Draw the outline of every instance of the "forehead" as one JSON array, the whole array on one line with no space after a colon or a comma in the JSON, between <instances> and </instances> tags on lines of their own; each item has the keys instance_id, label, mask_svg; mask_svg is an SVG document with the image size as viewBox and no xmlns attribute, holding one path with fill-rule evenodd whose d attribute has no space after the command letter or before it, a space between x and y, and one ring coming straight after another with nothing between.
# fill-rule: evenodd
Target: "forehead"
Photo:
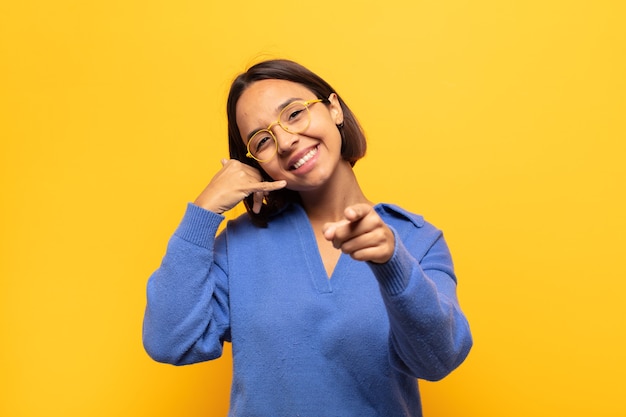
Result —
<instances>
[{"instance_id":1,"label":"forehead","mask_svg":"<svg viewBox=\"0 0 626 417\"><path fill-rule=\"evenodd\" d=\"M310 99L314 95L311 91L302 85L291 81L270 79L272 80L259 80L248 86L239 99L236 106L237 121L240 126L248 121L247 119L263 118L277 115L280 110L279 106L287 100L294 99Z\"/></svg>"}]
</instances>

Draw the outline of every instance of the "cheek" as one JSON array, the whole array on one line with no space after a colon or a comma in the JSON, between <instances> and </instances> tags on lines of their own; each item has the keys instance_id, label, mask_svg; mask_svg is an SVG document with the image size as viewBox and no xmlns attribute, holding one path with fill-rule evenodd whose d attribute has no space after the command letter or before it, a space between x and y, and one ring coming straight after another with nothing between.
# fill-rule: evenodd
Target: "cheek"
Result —
<instances>
[{"instance_id":1,"label":"cheek","mask_svg":"<svg viewBox=\"0 0 626 417\"><path fill-rule=\"evenodd\" d=\"M333 125L331 129L327 132L324 138L324 141L329 148L333 149L337 149L341 151L343 140L340 131Z\"/></svg>"},{"instance_id":2,"label":"cheek","mask_svg":"<svg viewBox=\"0 0 626 417\"><path fill-rule=\"evenodd\" d=\"M264 164L261 164L261 167L265 174L270 177L273 181L284 179L280 168L274 159L271 161Z\"/></svg>"},{"instance_id":3,"label":"cheek","mask_svg":"<svg viewBox=\"0 0 626 417\"><path fill-rule=\"evenodd\" d=\"M342 140L340 131L334 123L329 118L324 120L320 120L316 123L312 122L308 130L304 134L309 136L314 137L327 143L328 145L341 144Z\"/></svg>"}]
</instances>

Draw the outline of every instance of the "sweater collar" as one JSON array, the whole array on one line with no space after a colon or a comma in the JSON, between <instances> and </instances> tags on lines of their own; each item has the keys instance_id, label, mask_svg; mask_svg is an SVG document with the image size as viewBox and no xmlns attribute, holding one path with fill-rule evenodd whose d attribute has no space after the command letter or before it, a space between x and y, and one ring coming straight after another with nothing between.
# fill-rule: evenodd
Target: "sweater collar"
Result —
<instances>
[{"instance_id":1,"label":"sweater collar","mask_svg":"<svg viewBox=\"0 0 626 417\"><path fill-rule=\"evenodd\" d=\"M379 203L374 206L375 209L383 219L387 215L404 218L408 220L412 223L419 228L424 225L424 220L422 216L410 212L398 206L393 204L383 203Z\"/></svg>"},{"instance_id":2,"label":"sweater collar","mask_svg":"<svg viewBox=\"0 0 626 417\"><path fill-rule=\"evenodd\" d=\"M374 205L374 208L382 218L389 216L403 218L409 221L419 228L424 225L424 220L422 216L417 214L412 213L396 205L387 203L379 203ZM281 208L271 215L271 217L279 215L285 211L290 209L297 208L303 211L303 207L299 204L292 201Z\"/></svg>"}]
</instances>

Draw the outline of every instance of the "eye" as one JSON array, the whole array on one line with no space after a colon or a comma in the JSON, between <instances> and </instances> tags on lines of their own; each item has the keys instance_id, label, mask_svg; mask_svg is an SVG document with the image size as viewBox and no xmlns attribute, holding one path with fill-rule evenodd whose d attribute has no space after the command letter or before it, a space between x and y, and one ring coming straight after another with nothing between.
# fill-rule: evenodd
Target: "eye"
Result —
<instances>
[{"instance_id":1,"label":"eye","mask_svg":"<svg viewBox=\"0 0 626 417\"><path fill-rule=\"evenodd\" d=\"M285 108L281 114L280 119L282 123L292 124L298 121L304 117L304 113L306 108L303 103L297 102L292 104Z\"/></svg>"},{"instance_id":2,"label":"eye","mask_svg":"<svg viewBox=\"0 0 626 417\"><path fill-rule=\"evenodd\" d=\"M298 108L290 112L288 117L290 121L297 120L301 115L304 110L304 108Z\"/></svg>"},{"instance_id":3,"label":"eye","mask_svg":"<svg viewBox=\"0 0 626 417\"><path fill-rule=\"evenodd\" d=\"M256 154L260 152L271 144L272 138L268 132L258 132L252 139L252 148Z\"/></svg>"}]
</instances>

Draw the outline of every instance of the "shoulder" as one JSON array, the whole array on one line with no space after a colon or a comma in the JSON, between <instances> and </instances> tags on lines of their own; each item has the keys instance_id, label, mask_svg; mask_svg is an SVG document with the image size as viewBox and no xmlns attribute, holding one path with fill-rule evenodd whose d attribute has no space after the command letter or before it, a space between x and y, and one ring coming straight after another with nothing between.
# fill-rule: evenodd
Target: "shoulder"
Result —
<instances>
[{"instance_id":1,"label":"shoulder","mask_svg":"<svg viewBox=\"0 0 626 417\"><path fill-rule=\"evenodd\" d=\"M375 209L381 217L386 220L403 222L408 222L412 223L414 227L419 228L424 227L426 223L423 216L410 212L396 205L385 203L381 203L374 206Z\"/></svg>"},{"instance_id":2,"label":"shoulder","mask_svg":"<svg viewBox=\"0 0 626 417\"><path fill-rule=\"evenodd\" d=\"M423 216L411 212L405 209L393 204L382 203L375 206L376 210L383 220L390 226L409 231L418 232L422 235L429 235L438 236L442 234L441 230L425 220Z\"/></svg>"},{"instance_id":3,"label":"shoulder","mask_svg":"<svg viewBox=\"0 0 626 417\"><path fill-rule=\"evenodd\" d=\"M444 232L425 220L423 216L411 212L396 205L380 203L375 206L376 211L387 225L391 227L399 238L407 245L414 248L426 251L436 242L442 238Z\"/></svg>"}]
</instances>

